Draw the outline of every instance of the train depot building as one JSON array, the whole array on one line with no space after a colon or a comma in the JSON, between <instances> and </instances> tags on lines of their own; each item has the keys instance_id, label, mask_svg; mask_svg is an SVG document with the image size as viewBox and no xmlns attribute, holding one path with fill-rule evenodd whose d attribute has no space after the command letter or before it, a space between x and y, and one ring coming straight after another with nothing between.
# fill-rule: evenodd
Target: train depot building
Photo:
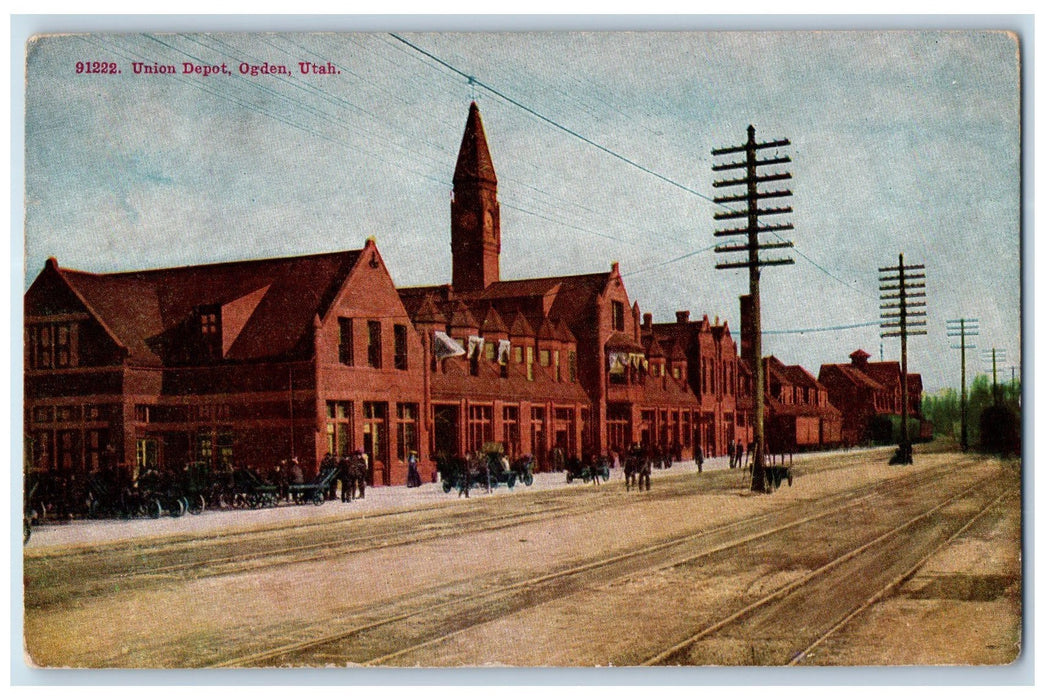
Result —
<instances>
[{"instance_id":1,"label":"train depot building","mask_svg":"<svg viewBox=\"0 0 1045 700\"><path fill-rule=\"evenodd\" d=\"M498 441L513 457L532 454L539 470L553 469L562 458L606 454L638 443L690 460L699 446L706 456L724 455L730 442L753 440L753 359L739 352L728 325L678 311L674 322L656 323L629 299L616 262L595 273L516 280L500 280L501 238L497 180L478 109L471 104L454 174L450 219L452 259L451 283L397 289L372 237L354 251L108 274L69 270L51 258L25 294L25 428L27 468L39 477L76 477L110 465L132 480L145 468L176 469L191 461L214 467L249 466L264 474L279 461L299 458L306 475L315 474L325 454L367 453L374 485L404 484L409 453L417 452L423 475L431 474L438 456L458 456ZM844 371L825 364L819 378L770 358L767 362L767 425L779 444L794 449L837 445L867 420L862 390L879 391L883 379L863 366ZM896 408L874 393L872 412Z\"/></svg>"}]
</instances>

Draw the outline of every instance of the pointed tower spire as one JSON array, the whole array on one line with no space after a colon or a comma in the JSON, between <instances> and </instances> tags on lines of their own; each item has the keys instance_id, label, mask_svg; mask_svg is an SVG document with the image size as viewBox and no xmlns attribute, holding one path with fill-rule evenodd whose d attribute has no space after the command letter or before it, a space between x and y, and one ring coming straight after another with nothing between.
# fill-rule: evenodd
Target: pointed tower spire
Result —
<instances>
[{"instance_id":1,"label":"pointed tower spire","mask_svg":"<svg viewBox=\"0 0 1045 700\"><path fill-rule=\"evenodd\" d=\"M459 154L453 178L453 183L456 189L458 185L467 182L483 181L496 186L497 180L488 147L485 133L477 105L473 101L470 106L465 130L459 150Z\"/></svg>"},{"instance_id":2,"label":"pointed tower spire","mask_svg":"<svg viewBox=\"0 0 1045 700\"><path fill-rule=\"evenodd\" d=\"M499 221L499 203L497 199L497 181L477 105L472 101L453 178L454 191L451 206L451 242L453 262L453 286L456 293L481 291L499 279L500 228Z\"/></svg>"}]
</instances>

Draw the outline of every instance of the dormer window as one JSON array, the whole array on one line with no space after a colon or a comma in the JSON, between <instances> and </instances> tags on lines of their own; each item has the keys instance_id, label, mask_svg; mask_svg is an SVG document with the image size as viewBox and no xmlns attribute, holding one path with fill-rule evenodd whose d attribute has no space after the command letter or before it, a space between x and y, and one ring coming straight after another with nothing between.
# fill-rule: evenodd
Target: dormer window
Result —
<instances>
[{"instance_id":1,"label":"dormer window","mask_svg":"<svg viewBox=\"0 0 1045 700\"><path fill-rule=\"evenodd\" d=\"M208 306L199 308L198 315L198 324L201 349L205 357L212 359L220 358L222 354L222 346L221 325L220 306Z\"/></svg>"}]
</instances>

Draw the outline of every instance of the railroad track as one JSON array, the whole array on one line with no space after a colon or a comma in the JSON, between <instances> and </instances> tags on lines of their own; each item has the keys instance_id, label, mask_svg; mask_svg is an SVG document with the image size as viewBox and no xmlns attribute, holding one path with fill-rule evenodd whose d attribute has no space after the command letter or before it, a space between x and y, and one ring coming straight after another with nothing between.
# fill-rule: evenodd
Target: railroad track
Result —
<instances>
[{"instance_id":1,"label":"railroad track","mask_svg":"<svg viewBox=\"0 0 1045 700\"><path fill-rule=\"evenodd\" d=\"M696 646L710 638L750 638L750 630L742 629L746 622L760 613L764 619L771 615L778 617L794 614L793 606L787 607L788 598L817 581L821 590L832 588L831 580L843 566L855 561L858 557L881 559L883 552L897 546L898 539L917 525L950 506L981 490L989 479L968 488L867 542L836 557L799 579L772 591L737 611L709 625L665 650L644 660L643 666L688 664ZM996 495L993 488L989 501L961 521L953 531L910 564L905 564L901 571L846 612L843 617L819 628L809 642L809 632L805 631L805 640L796 651L786 652L786 657L780 657L778 648L757 659L733 659L736 665L756 663L760 665L797 665L814 649L840 630L851 620L887 595L916 573L931 557L963 534L986 513L1007 497L1019 491L1015 488L1006 488ZM803 627L799 622L794 627Z\"/></svg>"},{"instance_id":2,"label":"railroad track","mask_svg":"<svg viewBox=\"0 0 1045 700\"><path fill-rule=\"evenodd\" d=\"M785 531L832 517L841 517L858 502L886 498L896 494L909 492L938 481L942 468L961 470L956 464L897 477L883 484L860 487L813 502L803 502L741 521L693 532L629 551L621 552L549 573L433 603L362 621L318 635L299 635L303 638L211 662L218 667L342 665L346 663L369 665L386 665L457 636L473 627L607 581L639 572L681 566L779 535ZM969 490L983 486L977 482ZM388 639L396 640L390 649Z\"/></svg>"},{"instance_id":3,"label":"railroad track","mask_svg":"<svg viewBox=\"0 0 1045 700\"><path fill-rule=\"evenodd\" d=\"M594 502L575 490L565 492L520 494L511 511L491 514L485 508L478 513L453 506L428 506L371 514L355 514L318 523L301 523L246 533L180 536L157 542L137 542L90 546L54 553L39 550L26 558L26 568L31 576L53 571L62 573L52 585L37 587L26 595L26 607L43 607L73 595L79 598L102 594L117 587L148 587L188 577L196 579L318 561L340 556L436 540L450 535L477 534L560 517L581 515L639 497L622 492L609 494L613 503ZM681 497L707 489L706 483L693 478L684 492L655 491L642 496L646 501ZM420 513L433 516L404 530L395 526L398 519ZM815 470L819 476L855 467L847 462ZM348 536L340 528L364 525L371 530ZM742 472L708 472L720 481ZM799 477L816 465L816 461L794 468ZM104 558L106 564L100 577L97 562ZM181 559L167 565L156 561Z\"/></svg>"}]
</instances>

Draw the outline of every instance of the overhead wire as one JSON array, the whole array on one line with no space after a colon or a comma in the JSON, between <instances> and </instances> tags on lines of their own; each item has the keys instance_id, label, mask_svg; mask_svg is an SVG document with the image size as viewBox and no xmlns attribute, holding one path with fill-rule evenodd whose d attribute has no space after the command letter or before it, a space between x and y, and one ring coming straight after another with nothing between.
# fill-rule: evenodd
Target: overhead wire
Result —
<instances>
[{"instance_id":1,"label":"overhead wire","mask_svg":"<svg viewBox=\"0 0 1045 700\"><path fill-rule=\"evenodd\" d=\"M467 79L470 84L477 85L540 120L625 163L669 184L729 211L736 211L731 208L696 190L651 169L615 151L544 115L442 59L431 52L411 42L394 32L389 32L390 36L447 69ZM856 287L834 274L796 247L791 247L796 253L820 271L852 290L869 298L877 298L867 292ZM774 236L780 240L785 240L774 231Z\"/></svg>"}]
</instances>

